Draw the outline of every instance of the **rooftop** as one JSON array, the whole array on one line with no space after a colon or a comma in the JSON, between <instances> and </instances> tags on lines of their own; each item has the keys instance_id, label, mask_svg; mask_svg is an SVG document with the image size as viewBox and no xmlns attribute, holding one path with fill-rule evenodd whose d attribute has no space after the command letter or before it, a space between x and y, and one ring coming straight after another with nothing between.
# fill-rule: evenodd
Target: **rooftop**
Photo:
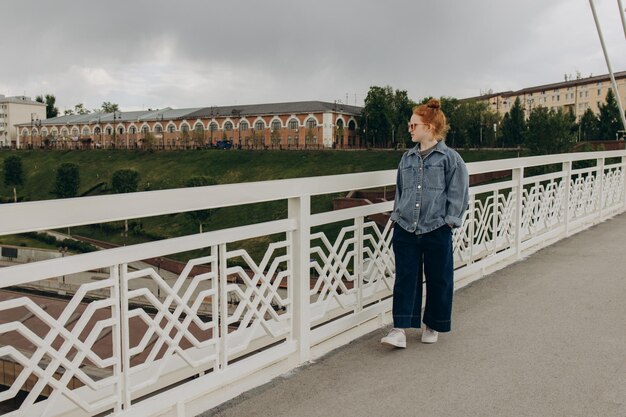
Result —
<instances>
[{"instance_id":1,"label":"rooftop","mask_svg":"<svg viewBox=\"0 0 626 417\"><path fill-rule=\"evenodd\" d=\"M165 120L180 120L184 119L193 120L200 118L219 117L237 117L255 115L300 114L304 113L337 112L352 115L359 115L362 108L357 106L351 106L343 104L318 101L306 101L302 102L273 103L229 106L217 106L176 109L168 108L144 111L112 112L107 113L99 112L80 115L65 115L40 121L42 125L77 124L94 123L110 123L114 121L125 122L160 121Z\"/></svg>"}]
</instances>

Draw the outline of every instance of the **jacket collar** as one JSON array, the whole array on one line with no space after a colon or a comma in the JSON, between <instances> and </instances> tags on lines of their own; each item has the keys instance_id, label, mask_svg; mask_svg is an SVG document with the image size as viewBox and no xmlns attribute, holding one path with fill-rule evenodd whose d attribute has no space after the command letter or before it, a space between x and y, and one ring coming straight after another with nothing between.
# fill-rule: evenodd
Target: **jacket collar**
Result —
<instances>
[{"instance_id":1,"label":"jacket collar","mask_svg":"<svg viewBox=\"0 0 626 417\"><path fill-rule=\"evenodd\" d=\"M441 153L444 154L447 152L448 148L444 141L443 140L438 142L435 146L433 150ZM420 145L418 142L413 148L408 151L408 155L412 155L413 154L417 155L419 153L420 149Z\"/></svg>"}]
</instances>

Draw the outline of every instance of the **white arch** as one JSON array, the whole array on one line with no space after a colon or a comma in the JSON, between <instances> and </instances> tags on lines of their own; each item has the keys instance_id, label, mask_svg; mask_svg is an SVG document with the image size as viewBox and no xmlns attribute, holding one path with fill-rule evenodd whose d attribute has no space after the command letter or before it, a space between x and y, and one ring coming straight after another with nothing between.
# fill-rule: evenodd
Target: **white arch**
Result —
<instances>
[{"instance_id":1,"label":"white arch","mask_svg":"<svg viewBox=\"0 0 626 417\"><path fill-rule=\"evenodd\" d=\"M151 131L150 127L148 123L144 122L141 126L141 127L139 131L142 132L144 127L148 127L148 132L152 132Z\"/></svg>"},{"instance_id":2,"label":"white arch","mask_svg":"<svg viewBox=\"0 0 626 417\"><path fill-rule=\"evenodd\" d=\"M252 125L249 120L245 117L241 117L243 118L240 118L237 125L237 128L238 130L241 124L241 123L245 121L247 124L249 130L252 126Z\"/></svg>"},{"instance_id":3,"label":"white arch","mask_svg":"<svg viewBox=\"0 0 626 417\"><path fill-rule=\"evenodd\" d=\"M338 122L341 121L343 122L343 127L346 128L347 126L347 124L343 116L344 115L338 115L336 118L335 122L335 126L338 126Z\"/></svg>"},{"instance_id":4,"label":"white arch","mask_svg":"<svg viewBox=\"0 0 626 417\"><path fill-rule=\"evenodd\" d=\"M41 134L44 135L48 135L48 133L49 133L47 128L46 127L42 127L41 130Z\"/></svg>"},{"instance_id":5,"label":"white arch","mask_svg":"<svg viewBox=\"0 0 626 417\"><path fill-rule=\"evenodd\" d=\"M32 135L38 135L38 129L34 127L32 129Z\"/></svg>"},{"instance_id":6,"label":"white arch","mask_svg":"<svg viewBox=\"0 0 626 417\"><path fill-rule=\"evenodd\" d=\"M157 126L159 126L160 127L162 132L166 131L165 130L160 122L156 122L153 126L153 131L157 132L156 131Z\"/></svg>"},{"instance_id":7,"label":"white arch","mask_svg":"<svg viewBox=\"0 0 626 417\"><path fill-rule=\"evenodd\" d=\"M131 128L134 128L135 129L135 133L139 132L141 130L139 130L134 122L131 122L128 127L128 132L130 133Z\"/></svg>"},{"instance_id":8,"label":"white arch","mask_svg":"<svg viewBox=\"0 0 626 417\"><path fill-rule=\"evenodd\" d=\"M295 121L297 125L298 128L302 127L302 126L299 119L294 115L291 115L288 119L286 124L287 128L290 128L290 125L292 121Z\"/></svg>"},{"instance_id":9,"label":"white arch","mask_svg":"<svg viewBox=\"0 0 626 417\"><path fill-rule=\"evenodd\" d=\"M175 124L171 121L169 121L166 126L166 131L169 132L169 127L172 126L174 127L174 132L178 130Z\"/></svg>"},{"instance_id":10,"label":"white arch","mask_svg":"<svg viewBox=\"0 0 626 417\"><path fill-rule=\"evenodd\" d=\"M208 123L207 128L210 132L211 130L211 124L215 123L215 124L217 127L216 131L221 129L218 121L214 119L211 119Z\"/></svg>"},{"instance_id":11,"label":"white arch","mask_svg":"<svg viewBox=\"0 0 626 417\"><path fill-rule=\"evenodd\" d=\"M120 122L120 123L117 124L116 129L117 133L121 133L122 134L126 133L126 128L124 124ZM119 132L119 128L121 127L122 128L122 132Z\"/></svg>"},{"instance_id":12,"label":"white arch","mask_svg":"<svg viewBox=\"0 0 626 417\"><path fill-rule=\"evenodd\" d=\"M55 126L50 129L50 134L54 136L56 136L58 133L58 128Z\"/></svg>"},{"instance_id":13,"label":"white arch","mask_svg":"<svg viewBox=\"0 0 626 417\"><path fill-rule=\"evenodd\" d=\"M267 124L263 118L259 116L257 116L257 117L254 121L253 125L254 127L257 123L259 121L263 122L264 128L267 128Z\"/></svg>"},{"instance_id":14,"label":"white arch","mask_svg":"<svg viewBox=\"0 0 626 417\"><path fill-rule=\"evenodd\" d=\"M285 127L282 122L280 118L278 116L274 116L270 121L269 124L270 130L274 121L278 121L280 124L281 128L283 128Z\"/></svg>"},{"instance_id":15,"label":"white arch","mask_svg":"<svg viewBox=\"0 0 626 417\"><path fill-rule=\"evenodd\" d=\"M235 122L232 121L230 117L227 117L222 124L222 130L226 130L226 123L230 122L233 126L233 130L235 127Z\"/></svg>"},{"instance_id":16,"label":"white arch","mask_svg":"<svg viewBox=\"0 0 626 417\"><path fill-rule=\"evenodd\" d=\"M311 119L315 120L316 124L316 127L320 125L320 123L318 119L312 114L308 114L305 120L304 125L306 126L310 119L311 121Z\"/></svg>"},{"instance_id":17,"label":"white arch","mask_svg":"<svg viewBox=\"0 0 626 417\"><path fill-rule=\"evenodd\" d=\"M354 121L355 125L355 130L357 130L359 126L358 127L358 123L356 119L355 119L352 115L348 121L348 123L346 123L346 128L347 128L350 122Z\"/></svg>"},{"instance_id":18,"label":"white arch","mask_svg":"<svg viewBox=\"0 0 626 417\"><path fill-rule=\"evenodd\" d=\"M195 131L195 127L199 124L202 125L204 130L207 130L207 125L204 124L200 118L198 118L194 123L193 128Z\"/></svg>"},{"instance_id":19,"label":"white arch","mask_svg":"<svg viewBox=\"0 0 626 417\"><path fill-rule=\"evenodd\" d=\"M69 135L69 129L67 127L63 127L62 129L61 127L61 136L66 137Z\"/></svg>"},{"instance_id":20,"label":"white arch","mask_svg":"<svg viewBox=\"0 0 626 417\"><path fill-rule=\"evenodd\" d=\"M80 130L80 134L83 135L88 136L86 135L91 135L91 130L88 125L87 127L86 125ZM85 133L86 132L88 133Z\"/></svg>"},{"instance_id":21,"label":"white arch","mask_svg":"<svg viewBox=\"0 0 626 417\"><path fill-rule=\"evenodd\" d=\"M184 124L185 125L187 126L189 131L191 131L191 127L189 123L185 120L184 120L180 123L179 128L179 129L182 133L183 129Z\"/></svg>"}]
</instances>

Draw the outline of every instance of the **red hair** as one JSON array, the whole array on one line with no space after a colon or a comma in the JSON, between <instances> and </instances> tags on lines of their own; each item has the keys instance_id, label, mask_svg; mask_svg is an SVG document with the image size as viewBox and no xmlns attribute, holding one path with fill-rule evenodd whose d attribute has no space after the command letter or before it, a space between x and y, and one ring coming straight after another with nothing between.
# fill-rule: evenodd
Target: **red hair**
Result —
<instances>
[{"instance_id":1,"label":"red hair","mask_svg":"<svg viewBox=\"0 0 626 417\"><path fill-rule=\"evenodd\" d=\"M430 124L433 128L433 136L438 142L444 139L450 127L449 126L445 115L441 109L441 105L439 100L432 98L425 104L413 107L413 113L421 118L422 122Z\"/></svg>"}]
</instances>

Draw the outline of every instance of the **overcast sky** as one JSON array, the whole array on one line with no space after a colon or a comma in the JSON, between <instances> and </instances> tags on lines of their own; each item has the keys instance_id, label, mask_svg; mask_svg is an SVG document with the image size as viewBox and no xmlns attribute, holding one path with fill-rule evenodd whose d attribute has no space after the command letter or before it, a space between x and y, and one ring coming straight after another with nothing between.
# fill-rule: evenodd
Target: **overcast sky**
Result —
<instances>
[{"instance_id":1,"label":"overcast sky","mask_svg":"<svg viewBox=\"0 0 626 417\"><path fill-rule=\"evenodd\" d=\"M60 112L82 102L91 110L105 101L117 102L123 110L171 107L176 108L309 100L340 101L361 105L370 86L377 85L406 90L414 101L427 96L471 97L489 89L503 91L562 81L565 74L597 75L608 73L588 0L350 0L346 1L254 0L202 1L180 0L73 1L3 0L0 18L4 38L0 52L0 95L22 95L55 94ZM626 43L616 0L595 0L614 71L626 71Z\"/></svg>"}]
</instances>

